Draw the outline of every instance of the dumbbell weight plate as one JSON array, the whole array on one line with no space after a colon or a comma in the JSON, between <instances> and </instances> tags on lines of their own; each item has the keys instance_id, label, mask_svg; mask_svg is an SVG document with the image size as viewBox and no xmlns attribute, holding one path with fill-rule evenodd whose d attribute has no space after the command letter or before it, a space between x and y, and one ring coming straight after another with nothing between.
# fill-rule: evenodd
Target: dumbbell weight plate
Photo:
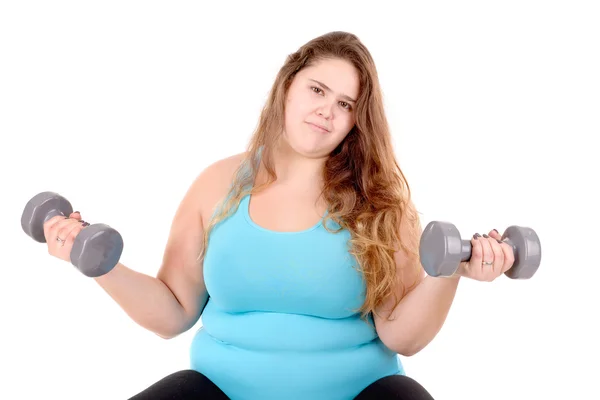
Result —
<instances>
[{"instance_id":1,"label":"dumbbell weight plate","mask_svg":"<svg viewBox=\"0 0 600 400\"><path fill-rule=\"evenodd\" d=\"M527 227L509 226L503 234L501 239L513 247L514 255L515 259L513 265L509 270L505 272L506 276L513 279L529 279L535 274L539 267L541 262L541 243L537 233L532 229Z\"/></svg>"},{"instance_id":2,"label":"dumbbell weight plate","mask_svg":"<svg viewBox=\"0 0 600 400\"><path fill-rule=\"evenodd\" d=\"M443 221L431 221L425 228L421 236L419 248L420 257L422 265L428 275L435 276L450 276L454 274L461 261L468 260L470 251L470 242L461 239L461 235L457 228L453 224Z\"/></svg>"},{"instance_id":3,"label":"dumbbell weight plate","mask_svg":"<svg viewBox=\"0 0 600 400\"><path fill-rule=\"evenodd\" d=\"M33 238L36 242L44 243L46 242L43 229L43 224L51 218L60 215L68 216L73 212L73 208L70 202L61 196L54 192L41 192L29 200L24 209L21 219L21 225L26 234Z\"/></svg>"},{"instance_id":4,"label":"dumbbell weight plate","mask_svg":"<svg viewBox=\"0 0 600 400\"><path fill-rule=\"evenodd\" d=\"M71 263L81 271L85 275L89 277L97 277L105 274L111 271L118 262L122 254L124 245L123 240L119 232L107 225L98 223L89 226L84 229L76 236L70 256Z\"/></svg>"}]
</instances>

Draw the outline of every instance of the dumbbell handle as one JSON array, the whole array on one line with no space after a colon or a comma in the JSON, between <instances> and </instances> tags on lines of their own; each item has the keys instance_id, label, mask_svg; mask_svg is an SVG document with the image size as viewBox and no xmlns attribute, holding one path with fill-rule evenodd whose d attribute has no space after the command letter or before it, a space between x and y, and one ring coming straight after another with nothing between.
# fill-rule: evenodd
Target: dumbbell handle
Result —
<instances>
[{"instance_id":1,"label":"dumbbell handle","mask_svg":"<svg viewBox=\"0 0 600 400\"><path fill-rule=\"evenodd\" d=\"M62 216L68 218L69 216L64 214L64 213L59 210L55 209L53 209L49 211L43 222L44 224L49 220L57 216ZM90 223L89 222L85 222L84 227L86 227L90 225Z\"/></svg>"},{"instance_id":2,"label":"dumbbell handle","mask_svg":"<svg viewBox=\"0 0 600 400\"><path fill-rule=\"evenodd\" d=\"M461 240L462 245L461 256L461 262L469 262L472 256L472 245L470 240ZM517 251L516 247L512 241L508 238L503 238L502 243L508 244L512 249L514 254L516 255ZM486 261L488 260L483 260Z\"/></svg>"},{"instance_id":3,"label":"dumbbell handle","mask_svg":"<svg viewBox=\"0 0 600 400\"><path fill-rule=\"evenodd\" d=\"M52 218L56 217L57 216L63 216L68 217L58 210L54 209L52 210L50 210L44 220L44 224L45 223Z\"/></svg>"}]
</instances>

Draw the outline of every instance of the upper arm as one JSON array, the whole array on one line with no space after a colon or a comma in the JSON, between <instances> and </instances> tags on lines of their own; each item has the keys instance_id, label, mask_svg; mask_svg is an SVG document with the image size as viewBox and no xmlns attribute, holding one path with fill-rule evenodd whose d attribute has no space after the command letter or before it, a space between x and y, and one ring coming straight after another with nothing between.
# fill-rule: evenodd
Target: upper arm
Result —
<instances>
[{"instance_id":1,"label":"upper arm","mask_svg":"<svg viewBox=\"0 0 600 400\"><path fill-rule=\"evenodd\" d=\"M394 258L396 266L396 277L394 290L398 297L407 295L416 287L421 283L425 276L425 272L421 265L418 254L407 253L404 249L400 249L394 253ZM422 230L418 214L413 203L409 203L408 208L403 216L399 228L399 236L404 245L418 252L419 243ZM389 315L391 319L395 319L395 315L393 311L396 305L395 296L389 296L384 301L374 314L374 319L379 335L382 336L383 328Z\"/></svg>"},{"instance_id":2,"label":"upper arm","mask_svg":"<svg viewBox=\"0 0 600 400\"><path fill-rule=\"evenodd\" d=\"M208 299L208 295L203 276L203 263L199 256L203 252L205 228L215 205L226 195L226 191L233 173L236 155L213 163L201 172L194 180L181 201L175 213L170 230L161 266L156 277L164 282L182 306L186 317L186 326L182 329L187 330L198 320Z\"/></svg>"},{"instance_id":3,"label":"upper arm","mask_svg":"<svg viewBox=\"0 0 600 400\"><path fill-rule=\"evenodd\" d=\"M191 184L180 203L174 215L166 245L161 266L156 276L169 288L184 310L186 318L186 329L192 326L198 319L201 313L201 309L207 300L207 293L203 278L203 270L201 261L196 260L202 250L204 230L201 214L203 189L206 185L206 171L203 171Z\"/></svg>"},{"instance_id":4,"label":"upper arm","mask_svg":"<svg viewBox=\"0 0 600 400\"><path fill-rule=\"evenodd\" d=\"M422 281L426 274L422 266L418 252L422 229L418 213L414 204L411 201L408 205L399 227L399 236L401 241L409 248L414 250L415 254L407 252L400 248L394 255L398 280L398 290L402 290L402 286L406 289L405 296Z\"/></svg>"}]
</instances>

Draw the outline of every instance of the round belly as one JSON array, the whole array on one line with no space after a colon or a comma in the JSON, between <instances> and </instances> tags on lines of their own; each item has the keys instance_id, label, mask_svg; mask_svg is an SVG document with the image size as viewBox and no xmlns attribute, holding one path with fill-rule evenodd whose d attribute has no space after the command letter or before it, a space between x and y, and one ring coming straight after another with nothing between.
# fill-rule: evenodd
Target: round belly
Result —
<instances>
[{"instance_id":1,"label":"round belly","mask_svg":"<svg viewBox=\"0 0 600 400\"><path fill-rule=\"evenodd\" d=\"M301 315L270 313L222 313L207 306L202 317L203 325L194 338L191 349L191 367L207 376L232 399L315 399L351 399L372 382L384 376L403 372L396 354L387 349L374 333L373 328L357 318L333 320Z\"/></svg>"}]
</instances>

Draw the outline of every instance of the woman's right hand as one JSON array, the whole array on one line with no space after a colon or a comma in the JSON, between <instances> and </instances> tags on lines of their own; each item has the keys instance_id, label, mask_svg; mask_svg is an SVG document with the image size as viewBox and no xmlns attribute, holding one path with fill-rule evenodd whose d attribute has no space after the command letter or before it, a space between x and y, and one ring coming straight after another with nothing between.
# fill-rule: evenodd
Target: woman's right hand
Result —
<instances>
[{"instance_id":1,"label":"woman's right hand","mask_svg":"<svg viewBox=\"0 0 600 400\"><path fill-rule=\"evenodd\" d=\"M55 216L44 223L43 228L49 254L62 260L70 262L70 255L74 242L76 236L86 227L91 225L83 220L79 212L72 212L69 217L61 216Z\"/></svg>"}]
</instances>

